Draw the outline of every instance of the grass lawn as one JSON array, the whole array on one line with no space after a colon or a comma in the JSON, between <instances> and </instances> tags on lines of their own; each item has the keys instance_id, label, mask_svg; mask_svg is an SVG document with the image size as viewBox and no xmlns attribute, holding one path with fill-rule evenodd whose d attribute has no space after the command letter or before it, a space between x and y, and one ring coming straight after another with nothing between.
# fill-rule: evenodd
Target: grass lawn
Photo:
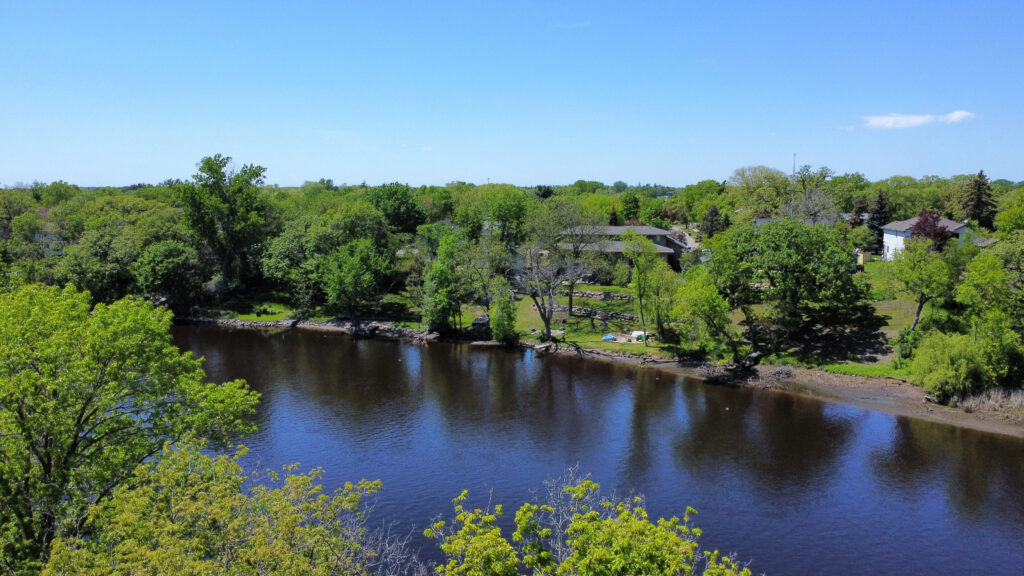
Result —
<instances>
[{"instance_id":1,"label":"grass lawn","mask_svg":"<svg viewBox=\"0 0 1024 576\"><path fill-rule=\"evenodd\" d=\"M619 336L641 329L639 322L630 322L615 320L607 320L607 327L603 327L601 321L589 318L573 317L565 322L564 327L565 333L563 342L585 348L597 349L611 352L647 354L669 358L675 358L674 352L653 341L648 347L639 342L609 342L602 339L603 335L610 333ZM540 342L540 338L543 333L543 323L538 313L532 308L534 302L528 297L523 297L517 301L517 328L523 340L529 342ZM600 302L577 298L573 302L581 301L580 305L598 308L598 305L609 305L613 304L617 307L623 303L631 306L632 303L620 301ZM557 313L552 326L552 331L563 329L563 325L559 320L566 317L564 313ZM558 302L564 305L567 301L567 297L559 297ZM582 304L582 300L587 300L587 304ZM649 325L649 332L654 332ZM631 309L621 311L632 312Z\"/></svg>"},{"instance_id":2,"label":"grass lawn","mask_svg":"<svg viewBox=\"0 0 1024 576\"><path fill-rule=\"evenodd\" d=\"M824 364L817 367L826 371L841 374L869 377L889 377L902 379L904 376L902 371L894 368L890 362L877 362L875 363L844 363Z\"/></svg>"},{"instance_id":3,"label":"grass lawn","mask_svg":"<svg viewBox=\"0 0 1024 576\"><path fill-rule=\"evenodd\" d=\"M283 303L270 301L254 302L251 306L247 306L248 310L244 312L236 310L226 310L222 311L222 318L232 319L246 321L273 321L282 320L288 318L292 315L293 311L290 307Z\"/></svg>"},{"instance_id":4,"label":"grass lawn","mask_svg":"<svg viewBox=\"0 0 1024 576\"><path fill-rule=\"evenodd\" d=\"M910 300L904 299L896 299L892 300L887 300L874 303L877 313L887 320L882 330L887 337L891 339L897 337L902 330L909 327L912 323L916 309L916 303Z\"/></svg>"}]
</instances>

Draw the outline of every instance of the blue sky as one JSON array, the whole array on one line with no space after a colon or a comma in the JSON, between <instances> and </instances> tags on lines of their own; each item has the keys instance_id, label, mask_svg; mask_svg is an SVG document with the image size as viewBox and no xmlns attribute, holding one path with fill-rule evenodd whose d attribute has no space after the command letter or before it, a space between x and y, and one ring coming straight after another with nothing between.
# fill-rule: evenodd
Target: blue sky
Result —
<instances>
[{"instance_id":1,"label":"blue sky","mask_svg":"<svg viewBox=\"0 0 1024 576\"><path fill-rule=\"evenodd\" d=\"M268 181L288 186L327 177L339 182L442 184L452 181L560 184L582 179L683 185L709 178L724 180L740 166L762 164L789 171L793 163L829 166L838 173L859 171L874 180L894 175L949 175L985 170L991 177L1024 180L1024 45L1020 31L1024 2L808 2L804 3L560 2L67 2L0 0L0 185L61 179L82 185L122 185L191 176L200 157L220 153L268 167Z\"/></svg>"}]
</instances>

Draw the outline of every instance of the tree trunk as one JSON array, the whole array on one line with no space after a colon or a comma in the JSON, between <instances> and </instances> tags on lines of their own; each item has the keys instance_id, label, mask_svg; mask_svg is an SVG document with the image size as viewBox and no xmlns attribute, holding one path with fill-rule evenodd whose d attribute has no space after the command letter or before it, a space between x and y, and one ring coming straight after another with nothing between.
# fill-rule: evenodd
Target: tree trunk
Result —
<instances>
[{"instance_id":1,"label":"tree trunk","mask_svg":"<svg viewBox=\"0 0 1024 576\"><path fill-rule=\"evenodd\" d=\"M919 322L922 313L923 307L927 301L927 299L919 299L919 300L915 315L913 322L910 328L911 332L915 330Z\"/></svg>"},{"instance_id":2,"label":"tree trunk","mask_svg":"<svg viewBox=\"0 0 1024 576\"><path fill-rule=\"evenodd\" d=\"M550 326L551 318L549 314L545 311L545 307L543 304L543 296L538 297L532 294L530 296L533 301L544 326L544 332L546 339L551 340L551 330Z\"/></svg>"},{"instance_id":3,"label":"tree trunk","mask_svg":"<svg viewBox=\"0 0 1024 576\"><path fill-rule=\"evenodd\" d=\"M639 313L641 321L641 325L643 333L643 342L646 348L648 344L647 339L647 335L645 319L644 312L643 301L642 297L638 297Z\"/></svg>"},{"instance_id":4,"label":"tree trunk","mask_svg":"<svg viewBox=\"0 0 1024 576\"><path fill-rule=\"evenodd\" d=\"M568 284L568 315L571 319L573 312L573 305L574 289L576 282L571 280Z\"/></svg>"}]
</instances>

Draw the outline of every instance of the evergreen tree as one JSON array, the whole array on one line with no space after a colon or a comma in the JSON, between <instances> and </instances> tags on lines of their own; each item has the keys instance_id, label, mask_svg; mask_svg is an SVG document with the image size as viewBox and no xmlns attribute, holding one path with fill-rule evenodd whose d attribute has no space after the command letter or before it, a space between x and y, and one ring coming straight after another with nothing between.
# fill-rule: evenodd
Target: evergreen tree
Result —
<instances>
[{"instance_id":1,"label":"evergreen tree","mask_svg":"<svg viewBox=\"0 0 1024 576\"><path fill-rule=\"evenodd\" d=\"M704 216L701 220L700 229L706 238L712 238L716 234L722 232L728 228L730 224L728 216L722 214L716 204L711 204Z\"/></svg>"},{"instance_id":2,"label":"evergreen tree","mask_svg":"<svg viewBox=\"0 0 1024 576\"><path fill-rule=\"evenodd\" d=\"M880 190L872 204L869 213L867 225L875 236L876 244L881 245L883 241L883 227L888 224L892 215L892 210L885 192Z\"/></svg>"},{"instance_id":3,"label":"evergreen tree","mask_svg":"<svg viewBox=\"0 0 1024 576\"><path fill-rule=\"evenodd\" d=\"M865 200L860 197L856 197L853 201L850 217L848 223L851 228L855 228L865 224L862 217L863 213L868 209Z\"/></svg>"},{"instance_id":4,"label":"evergreen tree","mask_svg":"<svg viewBox=\"0 0 1024 576\"><path fill-rule=\"evenodd\" d=\"M970 220L976 221L979 226L989 229L993 229L996 207L992 195L992 189L987 177L982 170L978 172L960 191L956 199L958 216Z\"/></svg>"}]
</instances>

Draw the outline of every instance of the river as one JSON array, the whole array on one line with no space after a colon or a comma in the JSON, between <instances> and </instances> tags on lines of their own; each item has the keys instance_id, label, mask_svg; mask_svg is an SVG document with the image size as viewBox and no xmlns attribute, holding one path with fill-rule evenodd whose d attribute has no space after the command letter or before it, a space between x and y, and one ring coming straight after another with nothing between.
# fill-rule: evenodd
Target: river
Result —
<instances>
[{"instance_id":1,"label":"river","mask_svg":"<svg viewBox=\"0 0 1024 576\"><path fill-rule=\"evenodd\" d=\"M738 552L756 574L1024 574L1024 441L777 392L713 386L661 370L571 357L538 357L529 351L487 350L440 343L427 346L303 331L267 332L178 325L173 331L177 345L206 358L205 369L213 382L243 377L263 395L258 412L259 433L241 440L251 450L245 465L263 469L301 461L303 470L321 465L328 489L365 477L384 481L371 522L395 522L397 531L412 531L425 556L437 559L436 544L417 535L439 514L451 515L451 498L469 488L470 504L503 503L512 512L544 482L576 464L606 489L645 494L652 517L678 515L688 506L696 507L703 548Z\"/></svg>"}]
</instances>

